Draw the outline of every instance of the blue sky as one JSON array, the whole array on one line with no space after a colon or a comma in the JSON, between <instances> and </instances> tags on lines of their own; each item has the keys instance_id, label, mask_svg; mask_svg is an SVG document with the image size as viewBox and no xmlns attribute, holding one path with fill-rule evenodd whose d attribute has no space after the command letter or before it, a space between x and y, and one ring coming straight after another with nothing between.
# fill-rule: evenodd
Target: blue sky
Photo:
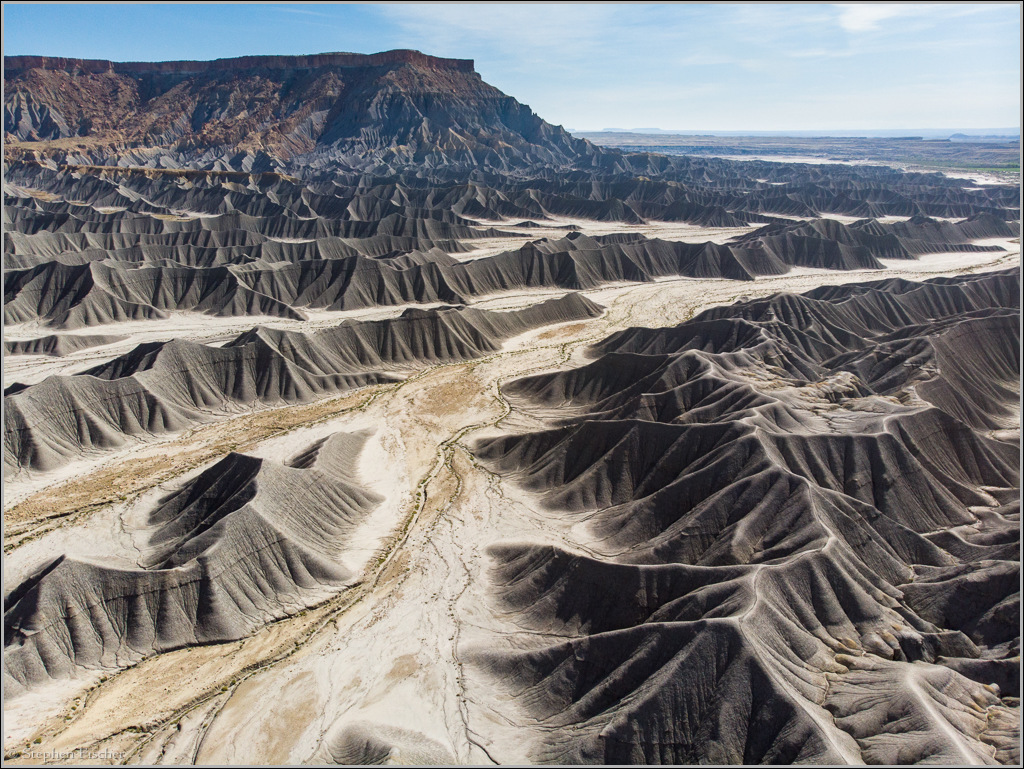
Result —
<instances>
[{"instance_id":1,"label":"blue sky","mask_svg":"<svg viewBox=\"0 0 1024 769\"><path fill-rule=\"evenodd\" d=\"M685 130L799 130L1017 127L1020 113L1020 6L1016 4L833 4L829 5L559 4L190 4L4 4L4 55L31 54L119 60L207 59L256 54L292 54L345 51L366 53L408 47L439 56L474 59L482 78L525 103L550 122L577 129L654 127Z\"/></svg>"}]
</instances>

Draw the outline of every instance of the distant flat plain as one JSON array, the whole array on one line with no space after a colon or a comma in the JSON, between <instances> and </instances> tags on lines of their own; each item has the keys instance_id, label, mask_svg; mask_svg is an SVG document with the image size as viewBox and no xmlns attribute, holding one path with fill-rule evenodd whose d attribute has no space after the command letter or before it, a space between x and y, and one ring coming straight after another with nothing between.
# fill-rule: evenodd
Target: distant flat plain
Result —
<instances>
[{"instance_id":1,"label":"distant flat plain","mask_svg":"<svg viewBox=\"0 0 1024 769\"><path fill-rule=\"evenodd\" d=\"M945 139L926 138L745 136L730 136L608 131L604 132L580 132L575 134L600 146L619 149L625 152L654 152L671 155L691 155L737 159L756 159L786 162L826 162L883 164L914 170L933 170L982 174L993 177L992 182L1020 180L1020 137L961 137L956 135Z\"/></svg>"}]
</instances>

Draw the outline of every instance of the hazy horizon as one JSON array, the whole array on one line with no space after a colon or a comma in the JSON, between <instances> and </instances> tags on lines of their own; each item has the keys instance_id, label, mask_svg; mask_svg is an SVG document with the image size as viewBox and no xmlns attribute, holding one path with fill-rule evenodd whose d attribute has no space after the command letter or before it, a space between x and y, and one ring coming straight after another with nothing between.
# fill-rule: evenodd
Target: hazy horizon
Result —
<instances>
[{"instance_id":1,"label":"hazy horizon","mask_svg":"<svg viewBox=\"0 0 1024 769\"><path fill-rule=\"evenodd\" d=\"M661 134L677 136L757 136L845 138L908 138L912 137L933 138L961 134L971 136L995 136L1011 138L1020 138L1020 127L948 128L895 128L873 129L823 129L819 131L797 128L763 131L752 130L748 131L703 129L625 128L575 128L565 127L567 131L581 133L606 133Z\"/></svg>"},{"instance_id":2,"label":"hazy horizon","mask_svg":"<svg viewBox=\"0 0 1024 769\"><path fill-rule=\"evenodd\" d=\"M248 55L293 55L332 51L367 53L406 47L437 56L472 59L484 80L526 104L549 123L566 126L644 125L649 126L715 125L717 129L664 129L674 133L833 132L893 131L896 125L966 126L960 132L1016 123L1020 112L1020 4L778 4L770 5L518 4L320 4L70 5L7 3L3 5L4 55L41 55L121 61L225 58Z\"/></svg>"}]
</instances>

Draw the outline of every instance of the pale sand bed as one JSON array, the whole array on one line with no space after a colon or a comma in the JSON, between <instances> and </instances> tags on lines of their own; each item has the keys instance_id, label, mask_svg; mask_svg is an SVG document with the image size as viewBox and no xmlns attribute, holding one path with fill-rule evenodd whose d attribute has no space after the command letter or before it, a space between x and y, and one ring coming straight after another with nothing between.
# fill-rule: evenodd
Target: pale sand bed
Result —
<instances>
[{"instance_id":1,"label":"pale sand bed","mask_svg":"<svg viewBox=\"0 0 1024 769\"><path fill-rule=\"evenodd\" d=\"M783 291L801 292L818 285L901 277L916 279L1019 265L1019 245L1009 254L941 254L915 261L888 261L884 270L845 272L801 270L752 282L675 278L649 283L605 286L585 294L608 309L603 317L535 330L509 341L502 352L481 361L428 368L404 383L365 389L314 423L304 422L276 433L254 430L252 444L237 449L280 461L332 431L373 430L358 468L366 484L387 498L358 533L345 561L365 573L362 581L316 609L270 626L245 641L162 654L112 677L79 701L99 678L90 673L7 703L4 733L5 750L24 749L38 735L36 750L88 749L132 752L142 762L299 762L308 760L327 730L361 722L412 730L440 744L458 762L489 763L487 751L496 751L505 760L527 760L528 740L487 703L497 702L494 686L464 664L467 653L481 645L524 642L518 631L488 605L486 546L499 541L546 542L579 551L584 547L571 530L535 510L529 498L475 465L465 447L493 427L507 411L496 386L517 377L581 363L584 346L628 326L672 326L711 305ZM92 458L58 472L14 480L5 491L6 506L46 488L57 491L95 472L149 456L166 461L151 472L159 484L118 504L76 517L66 526L45 525L7 556L5 591L33 566L60 553L112 556L127 564L145 545L144 515L155 497L178 486L222 455L191 464L176 459L255 419L249 413L157 442ZM253 327L256 319L226 319L223 327L203 317L168 330L129 328L134 346L142 334L189 335L207 341ZM509 310L565 292L531 291L483 298L476 306ZM340 318L334 313L290 326L304 329ZM345 405L364 402L373 392L379 395L361 411ZM403 307L378 311L398 315ZM426 491L417 505L416 490Z\"/></svg>"}]
</instances>

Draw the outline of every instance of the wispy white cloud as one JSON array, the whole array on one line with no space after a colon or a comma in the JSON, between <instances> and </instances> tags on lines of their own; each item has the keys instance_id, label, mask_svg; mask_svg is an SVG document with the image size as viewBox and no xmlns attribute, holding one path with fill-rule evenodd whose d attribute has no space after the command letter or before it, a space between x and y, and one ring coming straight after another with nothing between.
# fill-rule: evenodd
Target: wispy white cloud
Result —
<instances>
[{"instance_id":1,"label":"wispy white cloud","mask_svg":"<svg viewBox=\"0 0 1024 769\"><path fill-rule=\"evenodd\" d=\"M542 52L559 53L555 61L596 50L614 27L613 18L619 9L614 6L562 4L529 5L513 4L396 4L380 6L381 12L403 31L421 41L421 45L448 48L472 42L472 47L477 48L481 43L492 46L495 54L527 56Z\"/></svg>"},{"instance_id":2,"label":"wispy white cloud","mask_svg":"<svg viewBox=\"0 0 1024 769\"><path fill-rule=\"evenodd\" d=\"M839 10L838 23L846 32L857 33L878 31L888 28L894 20L900 20L900 25L911 19L932 26L945 21L1004 9L1005 5L986 3L889 3L883 4L841 3L834 6Z\"/></svg>"},{"instance_id":3,"label":"wispy white cloud","mask_svg":"<svg viewBox=\"0 0 1024 769\"><path fill-rule=\"evenodd\" d=\"M324 18L331 18L330 14L314 11L283 6L274 6L275 10L286 13L300 15L314 16Z\"/></svg>"},{"instance_id":4,"label":"wispy white cloud","mask_svg":"<svg viewBox=\"0 0 1024 769\"><path fill-rule=\"evenodd\" d=\"M903 16L919 13L923 10L927 12L928 6L914 6L903 4L887 4L883 5L867 4L842 4L838 6L840 11L838 20L841 27L850 32L863 32L877 30L883 22Z\"/></svg>"}]
</instances>

